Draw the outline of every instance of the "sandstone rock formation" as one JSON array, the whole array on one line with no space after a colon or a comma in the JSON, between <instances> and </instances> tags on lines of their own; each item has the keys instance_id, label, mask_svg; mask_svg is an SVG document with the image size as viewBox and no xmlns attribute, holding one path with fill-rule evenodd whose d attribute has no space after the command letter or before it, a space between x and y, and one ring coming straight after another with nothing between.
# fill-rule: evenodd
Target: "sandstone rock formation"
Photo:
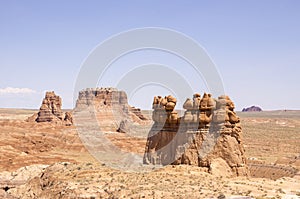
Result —
<instances>
[{"instance_id":1,"label":"sandstone rock formation","mask_svg":"<svg viewBox=\"0 0 300 199\"><path fill-rule=\"evenodd\" d=\"M73 117L71 112L67 112L65 113L64 122L65 122L67 126L69 126L73 124Z\"/></svg>"},{"instance_id":2,"label":"sandstone rock formation","mask_svg":"<svg viewBox=\"0 0 300 199\"><path fill-rule=\"evenodd\" d=\"M243 107L242 112L261 112L262 110L260 107L256 106L250 106L252 107L244 108Z\"/></svg>"},{"instance_id":3,"label":"sandstone rock formation","mask_svg":"<svg viewBox=\"0 0 300 199\"><path fill-rule=\"evenodd\" d=\"M32 121L41 122L52 122L64 124L68 126L73 124L73 122L72 113L70 112L63 113L62 108L61 110L62 104L62 99L53 92L55 91L49 91L51 92L46 92L45 97L42 102L42 104L40 108L38 113L33 115L26 120L29 122L34 122Z\"/></svg>"},{"instance_id":4,"label":"sandstone rock formation","mask_svg":"<svg viewBox=\"0 0 300 199\"><path fill-rule=\"evenodd\" d=\"M50 92L46 92L45 98L43 99L42 104L38 113L38 116L36 120L38 122L50 122L56 120L62 120L63 118L63 113L61 109L62 103L62 101L60 97L56 95L55 95L54 91Z\"/></svg>"},{"instance_id":5,"label":"sandstone rock formation","mask_svg":"<svg viewBox=\"0 0 300 199\"><path fill-rule=\"evenodd\" d=\"M99 125L102 131L109 132L129 132L131 127L133 123L142 124L150 121L142 114L140 109L128 105L127 94L123 91L119 91L115 88L88 88L79 92L79 94L74 111L75 119L77 118L77 121L83 121L90 117L91 119L91 115L87 115L90 113L94 114Z\"/></svg>"},{"instance_id":6,"label":"sandstone rock formation","mask_svg":"<svg viewBox=\"0 0 300 199\"><path fill-rule=\"evenodd\" d=\"M41 198L78 198L82 199L101 198L194 198L221 198L242 199L265 198L298 198L299 192L300 181L296 179L288 178L277 180L278 181L265 179L227 178L222 173L215 175L210 175L202 170L205 168L184 165L174 166L167 166L161 169L151 172L144 173L132 172L126 172L112 169L103 164L99 164L85 163L77 164L65 162L59 162L51 165L37 173L36 177L29 179L27 183L8 190L4 193L2 198L20 198L24 199ZM215 162L223 162L226 169L228 169L225 162L221 159L216 159L213 163L212 170L216 169Z\"/></svg>"},{"instance_id":7,"label":"sandstone rock formation","mask_svg":"<svg viewBox=\"0 0 300 199\"><path fill-rule=\"evenodd\" d=\"M35 177L40 175L40 173L49 165L43 165L39 164L37 165L33 165L22 167L19 169L13 172L3 171L5 172L0 172L0 189L4 189L8 190L12 188L14 188L20 185L24 184L29 180L34 178Z\"/></svg>"},{"instance_id":8,"label":"sandstone rock formation","mask_svg":"<svg viewBox=\"0 0 300 199\"><path fill-rule=\"evenodd\" d=\"M171 164L181 164L196 165L202 167L207 167L212 173L215 168L220 167L224 168L223 165L225 161L231 171L230 176L248 176L249 172L246 163L246 159L241 135L242 131L239 118L234 111L234 104L228 96L221 96L217 99L213 99L210 94L204 93L202 99L199 93L195 93L192 99L187 99L183 105L183 108L186 109L183 116L179 117L177 112L174 110L177 100L171 96L162 97L160 96L154 97L153 106L154 111L152 117L154 123L149 133L144 156L144 164L160 164L164 165Z\"/></svg>"},{"instance_id":9,"label":"sandstone rock formation","mask_svg":"<svg viewBox=\"0 0 300 199\"><path fill-rule=\"evenodd\" d=\"M84 110L88 108L93 109L98 109L104 107L110 106L111 107L115 105L118 106L122 107L123 106L127 106L127 96L125 92L123 91L119 91L115 88L99 88L91 89L93 88L88 88L79 92L79 95L76 104L76 110L79 111ZM125 107L124 110L125 112L127 107Z\"/></svg>"}]
</instances>

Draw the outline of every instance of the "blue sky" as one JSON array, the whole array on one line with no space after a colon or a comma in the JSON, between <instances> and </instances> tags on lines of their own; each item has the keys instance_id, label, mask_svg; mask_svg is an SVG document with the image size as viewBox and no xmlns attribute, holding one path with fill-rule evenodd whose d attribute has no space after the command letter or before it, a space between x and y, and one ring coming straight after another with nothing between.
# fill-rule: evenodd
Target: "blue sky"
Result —
<instances>
[{"instance_id":1,"label":"blue sky","mask_svg":"<svg viewBox=\"0 0 300 199\"><path fill-rule=\"evenodd\" d=\"M265 110L282 109L300 109L299 101L300 97L299 86L300 64L300 1L294 0L278 1L134 1L10 1L1 0L0 5L0 107L39 108L45 90L53 90L63 98L63 108L69 108L73 107L73 89L81 65L90 52L100 43L109 37L120 32L135 28L150 27L159 27L173 29L188 35L204 47L215 63L222 77L226 93L233 99L238 110L251 105L259 105ZM130 101L134 105L144 108L150 108L154 88L149 88L136 94ZM122 59L119 64L115 64L115 70L124 65L132 63L129 59L141 59L145 56L137 55ZM194 89L201 93L205 91L205 87L197 86L203 84L202 80L188 75L191 81L195 83ZM168 61L169 55L162 55L156 56L152 51L153 62ZM167 65L179 68L175 62L177 58L172 57ZM158 87L158 94L165 94L163 90ZM148 55L144 63L152 61ZM109 84L109 80L102 85Z\"/></svg>"}]
</instances>

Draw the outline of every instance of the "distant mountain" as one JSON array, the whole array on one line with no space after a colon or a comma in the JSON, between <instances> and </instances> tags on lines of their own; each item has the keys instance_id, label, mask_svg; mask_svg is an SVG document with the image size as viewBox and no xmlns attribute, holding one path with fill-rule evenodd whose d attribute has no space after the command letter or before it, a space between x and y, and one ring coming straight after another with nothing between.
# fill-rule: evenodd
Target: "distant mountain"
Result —
<instances>
[{"instance_id":1,"label":"distant mountain","mask_svg":"<svg viewBox=\"0 0 300 199\"><path fill-rule=\"evenodd\" d=\"M242 112L261 112L262 110L260 107L256 106L250 106L252 107L244 108L243 107Z\"/></svg>"}]
</instances>

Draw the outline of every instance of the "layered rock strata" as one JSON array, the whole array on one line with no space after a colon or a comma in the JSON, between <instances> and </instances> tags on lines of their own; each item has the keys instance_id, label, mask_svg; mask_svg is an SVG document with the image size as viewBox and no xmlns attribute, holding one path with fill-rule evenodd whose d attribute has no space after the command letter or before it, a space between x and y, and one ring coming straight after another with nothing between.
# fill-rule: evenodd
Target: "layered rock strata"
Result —
<instances>
[{"instance_id":1,"label":"layered rock strata","mask_svg":"<svg viewBox=\"0 0 300 199\"><path fill-rule=\"evenodd\" d=\"M38 113L33 115L26 120L29 122L51 122L60 123L68 126L73 124L73 119L72 114L73 113L69 112L64 113L62 110L62 101L61 97L55 94L54 91L48 91L50 92L46 92L45 97L42 102L42 104L40 108Z\"/></svg>"},{"instance_id":2,"label":"layered rock strata","mask_svg":"<svg viewBox=\"0 0 300 199\"><path fill-rule=\"evenodd\" d=\"M160 164L164 165L171 164L175 165L180 164L196 165L202 167L206 167L212 172L213 168L226 164L230 171L229 176L248 176L249 172L246 163L246 159L242 139L242 130L239 118L234 111L234 105L228 96L221 96L216 100L209 94L204 93L203 98L199 93L195 93L192 100L188 98L183 105L185 111L183 116L179 117L177 112L174 109L177 102L176 98L169 96L164 97L158 96L153 98L153 113L152 118L154 123L149 133L145 150L144 159L144 164Z\"/></svg>"},{"instance_id":3,"label":"layered rock strata","mask_svg":"<svg viewBox=\"0 0 300 199\"><path fill-rule=\"evenodd\" d=\"M88 118L92 118L92 116L86 115L88 112L95 115L95 119L99 126L102 131L107 132L116 132L116 131L125 133L130 131L131 127L133 123L142 124L145 122L149 122L149 120L142 114L140 109L132 107L128 104L127 95L124 91L119 91L115 88L88 88L79 92L79 95L76 104L75 111L75 115L80 123Z\"/></svg>"},{"instance_id":4,"label":"layered rock strata","mask_svg":"<svg viewBox=\"0 0 300 199\"><path fill-rule=\"evenodd\" d=\"M61 109L62 103L62 102L61 98L54 93L54 91L50 91L52 92L46 92L45 97L42 102L42 104L38 113L38 117L36 119L37 122L50 122L56 120L63 120L63 113Z\"/></svg>"}]
</instances>

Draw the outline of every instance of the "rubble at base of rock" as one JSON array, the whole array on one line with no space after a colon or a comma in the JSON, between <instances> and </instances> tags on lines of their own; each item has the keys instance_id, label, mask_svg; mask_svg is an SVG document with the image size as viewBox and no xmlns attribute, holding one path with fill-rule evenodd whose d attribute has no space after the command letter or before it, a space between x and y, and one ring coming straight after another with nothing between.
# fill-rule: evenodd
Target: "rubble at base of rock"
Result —
<instances>
[{"instance_id":1,"label":"rubble at base of rock","mask_svg":"<svg viewBox=\"0 0 300 199\"><path fill-rule=\"evenodd\" d=\"M214 160L222 158L230 168L230 176L250 176L246 162L245 152L242 140L242 130L239 118L234 111L234 104L228 96L221 96L216 99L212 98L210 94L204 93L202 99L200 94L196 93L192 99L187 99L183 105L183 108L186 109L183 116L179 117L177 112L174 110L177 101L175 97L169 96L164 97L158 96L154 97L153 104L153 111L152 118L154 123L149 133L145 150L144 159L144 164L160 164L164 165L171 164L181 164L196 165L202 167L207 167L212 172L214 172L212 168L219 166L214 165L223 162ZM224 172L229 172L226 170L224 167Z\"/></svg>"}]
</instances>

